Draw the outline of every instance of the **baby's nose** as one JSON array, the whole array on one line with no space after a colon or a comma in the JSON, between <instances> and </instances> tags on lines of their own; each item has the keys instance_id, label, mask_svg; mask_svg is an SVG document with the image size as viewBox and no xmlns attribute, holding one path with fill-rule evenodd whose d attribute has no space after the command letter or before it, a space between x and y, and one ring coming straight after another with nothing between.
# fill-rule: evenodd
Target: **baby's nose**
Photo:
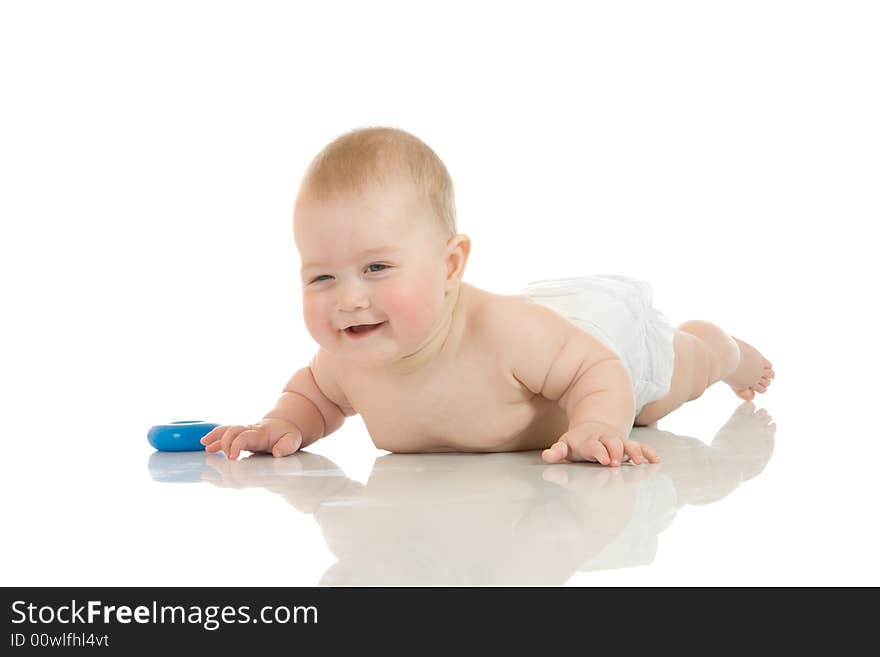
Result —
<instances>
[{"instance_id":1,"label":"baby's nose","mask_svg":"<svg viewBox=\"0 0 880 657\"><path fill-rule=\"evenodd\" d=\"M369 301L365 291L359 287L345 286L347 287L341 287L337 299L337 306L340 310L347 311L364 309L369 307Z\"/></svg>"}]
</instances>

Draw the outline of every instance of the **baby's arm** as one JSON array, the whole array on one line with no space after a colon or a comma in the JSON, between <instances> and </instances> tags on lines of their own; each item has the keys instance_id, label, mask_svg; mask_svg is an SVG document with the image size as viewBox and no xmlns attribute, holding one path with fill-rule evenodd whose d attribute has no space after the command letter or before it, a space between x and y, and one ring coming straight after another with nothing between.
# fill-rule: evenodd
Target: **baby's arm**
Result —
<instances>
[{"instance_id":1,"label":"baby's arm","mask_svg":"<svg viewBox=\"0 0 880 657\"><path fill-rule=\"evenodd\" d=\"M262 421L245 427L238 425L216 427L201 440L208 452L222 451L231 459L236 459L242 450L271 452L276 457L291 454L340 428L346 416L355 415L354 411L346 402L336 382L332 361L323 351L319 351L308 366L297 371L286 385L274 408L265 415Z\"/></svg>"},{"instance_id":2,"label":"baby's arm","mask_svg":"<svg viewBox=\"0 0 880 657\"><path fill-rule=\"evenodd\" d=\"M506 351L511 373L520 383L533 392L558 403L567 412L569 430L544 452L543 458L551 463L563 460L594 460L606 465L619 465L625 456L640 464L645 458L652 462L659 461L651 450L629 439L635 412L635 404L630 376L617 354L591 335L576 326L554 311L532 301L498 314L506 316L506 320L496 326L504 326Z\"/></svg>"}]
</instances>

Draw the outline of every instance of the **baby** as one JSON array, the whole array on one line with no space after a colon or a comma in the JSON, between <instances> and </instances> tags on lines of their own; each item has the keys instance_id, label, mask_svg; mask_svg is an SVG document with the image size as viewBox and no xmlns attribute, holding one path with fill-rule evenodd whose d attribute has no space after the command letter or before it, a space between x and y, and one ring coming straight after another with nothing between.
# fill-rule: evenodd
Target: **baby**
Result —
<instances>
[{"instance_id":1,"label":"baby","mask_svg":"<svg viewBox=\"0 0 880 657\"><path fill-rule=\"evenodd\" d=\"M522 295L496 295L462 281L470 249L469 237L457 233L452 180L440 158L418 138L395 128L368 128L346 133L329 144L311 162L298 189L293 218L294 238L300 256L304 322L319 348L311 362L293 375L272 410L257 424L216 427L202 439L208 453L222 451L233 460L244 450L287 456L338 430L347 416L360 414L376 447L393 452L493 452L541 449L544 462L591 461L610 466L660 462L656 452L630 439L631 427L650 425L721 380L746 401L765 391L775 376L771 364L753 347L706 321L688 321L673 330L663 315L651 307L650 285L624 276L597 276L541 281L531 284Z\"/></svg>"}]
</instances>

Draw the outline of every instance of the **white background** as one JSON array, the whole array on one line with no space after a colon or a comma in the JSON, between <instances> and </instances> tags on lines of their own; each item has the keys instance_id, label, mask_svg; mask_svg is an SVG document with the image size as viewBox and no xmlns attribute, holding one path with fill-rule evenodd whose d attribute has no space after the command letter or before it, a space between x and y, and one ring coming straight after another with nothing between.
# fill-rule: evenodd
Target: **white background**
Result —
<instances>
[{"instance_id":1,"label":"white background","mask_svg":"<svg viewBox=\"0 0 880 657\"><path fill-rule=\"evenodd\" d=\"M652 282L656 305L676 324L692 318L712 321L763 350L778 371L772 389L758 400L778 425L775 454L764 472L716 505L684 510L661 538L659 556L648 567L576 575L570 584L878 584L876 513L877 221L880 216L880 19L871 2L763 2L544 2L538 3L4 2L0 8L0 240L3 457L3 584L313 584L332 561L313 522L264 492L162 487L148 478L146 430L152 425L185 418L247 424L269 410L286 380L317 348L303 326L290 212L300 176L316 150L344 131L370 125L396 126L418 135L442 157L455 181L459 227L474 243L464 280L495 293L515 293L533 278L600 273L630 274ZM354 480L368 478L375 451L359 418L351 418L340 432L320 445ZM699 430L722 423L739 401L719 385L669 419ZM254 536L297 555L290 580L251 567ZM176 544L183 528L192 533L179 565L150 568L155 554Z\"/></svg>"}]
</instances>

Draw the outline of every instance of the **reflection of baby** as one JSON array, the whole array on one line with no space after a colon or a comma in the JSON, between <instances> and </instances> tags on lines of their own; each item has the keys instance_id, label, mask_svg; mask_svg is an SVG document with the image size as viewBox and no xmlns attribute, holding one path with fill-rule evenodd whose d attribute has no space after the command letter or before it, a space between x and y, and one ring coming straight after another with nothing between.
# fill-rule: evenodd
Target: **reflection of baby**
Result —
<instances>
[{"instance_id":1,"label":"reflection of baby","mask_svg":"<svg viewBox=\"0 0 880 657\"><path fill-rule=\"evenodd\" d=\"M337 561L320 580L321 585L552 585L565 583L575 571L627 567L651 562L656 554L659 533L668 526L681 505L713 502L730 493L743 481L763 469L772 452L775 429L764 410L755 413L751 404L744 403L708 446L700 440L651 429L639 429L643 442L669 454L662 464L648 468L586 468L570 465L540 467L537 454L392 454L376 459L366 485L348 478L330 459L304 451L289 459L256 457L233 462L212 455L206 458L216 473L203 476L216 486L236 488L261 487L280 495L301 512L313 514Z\"/></svg>"},{"instance_id":2,"label":"reflection of baby","mask_svg":"<svg viewBox=\"0 0 880 657\"><path fill-rule=\"evenodd\" d=\"M494 452L543 449L544 462L588 460L614 466L629 458L635 463L660 461L652 449L629 439L632 426L650 425L721 380L745 400L765 391L774 375L771 365L757 350L706 321L688 321L674 330L652 306L649 285L624 276L596 276L535 282L521 295L496 295L461 281L470 250L470 238L457 232L452 182L444 165L429 147L406 131L370 127L345 134L326 146L312 161L301 184L294 209L294 237L301 261L303 312L308 331L320 347L310 364L292 375L275 407L257 424L217 427L202 440L209 452L222 451L236 459L243 449L286 456L339 429L346 416L360 414L376 446L394 452Z\"/></svg>"}]
</instances>

